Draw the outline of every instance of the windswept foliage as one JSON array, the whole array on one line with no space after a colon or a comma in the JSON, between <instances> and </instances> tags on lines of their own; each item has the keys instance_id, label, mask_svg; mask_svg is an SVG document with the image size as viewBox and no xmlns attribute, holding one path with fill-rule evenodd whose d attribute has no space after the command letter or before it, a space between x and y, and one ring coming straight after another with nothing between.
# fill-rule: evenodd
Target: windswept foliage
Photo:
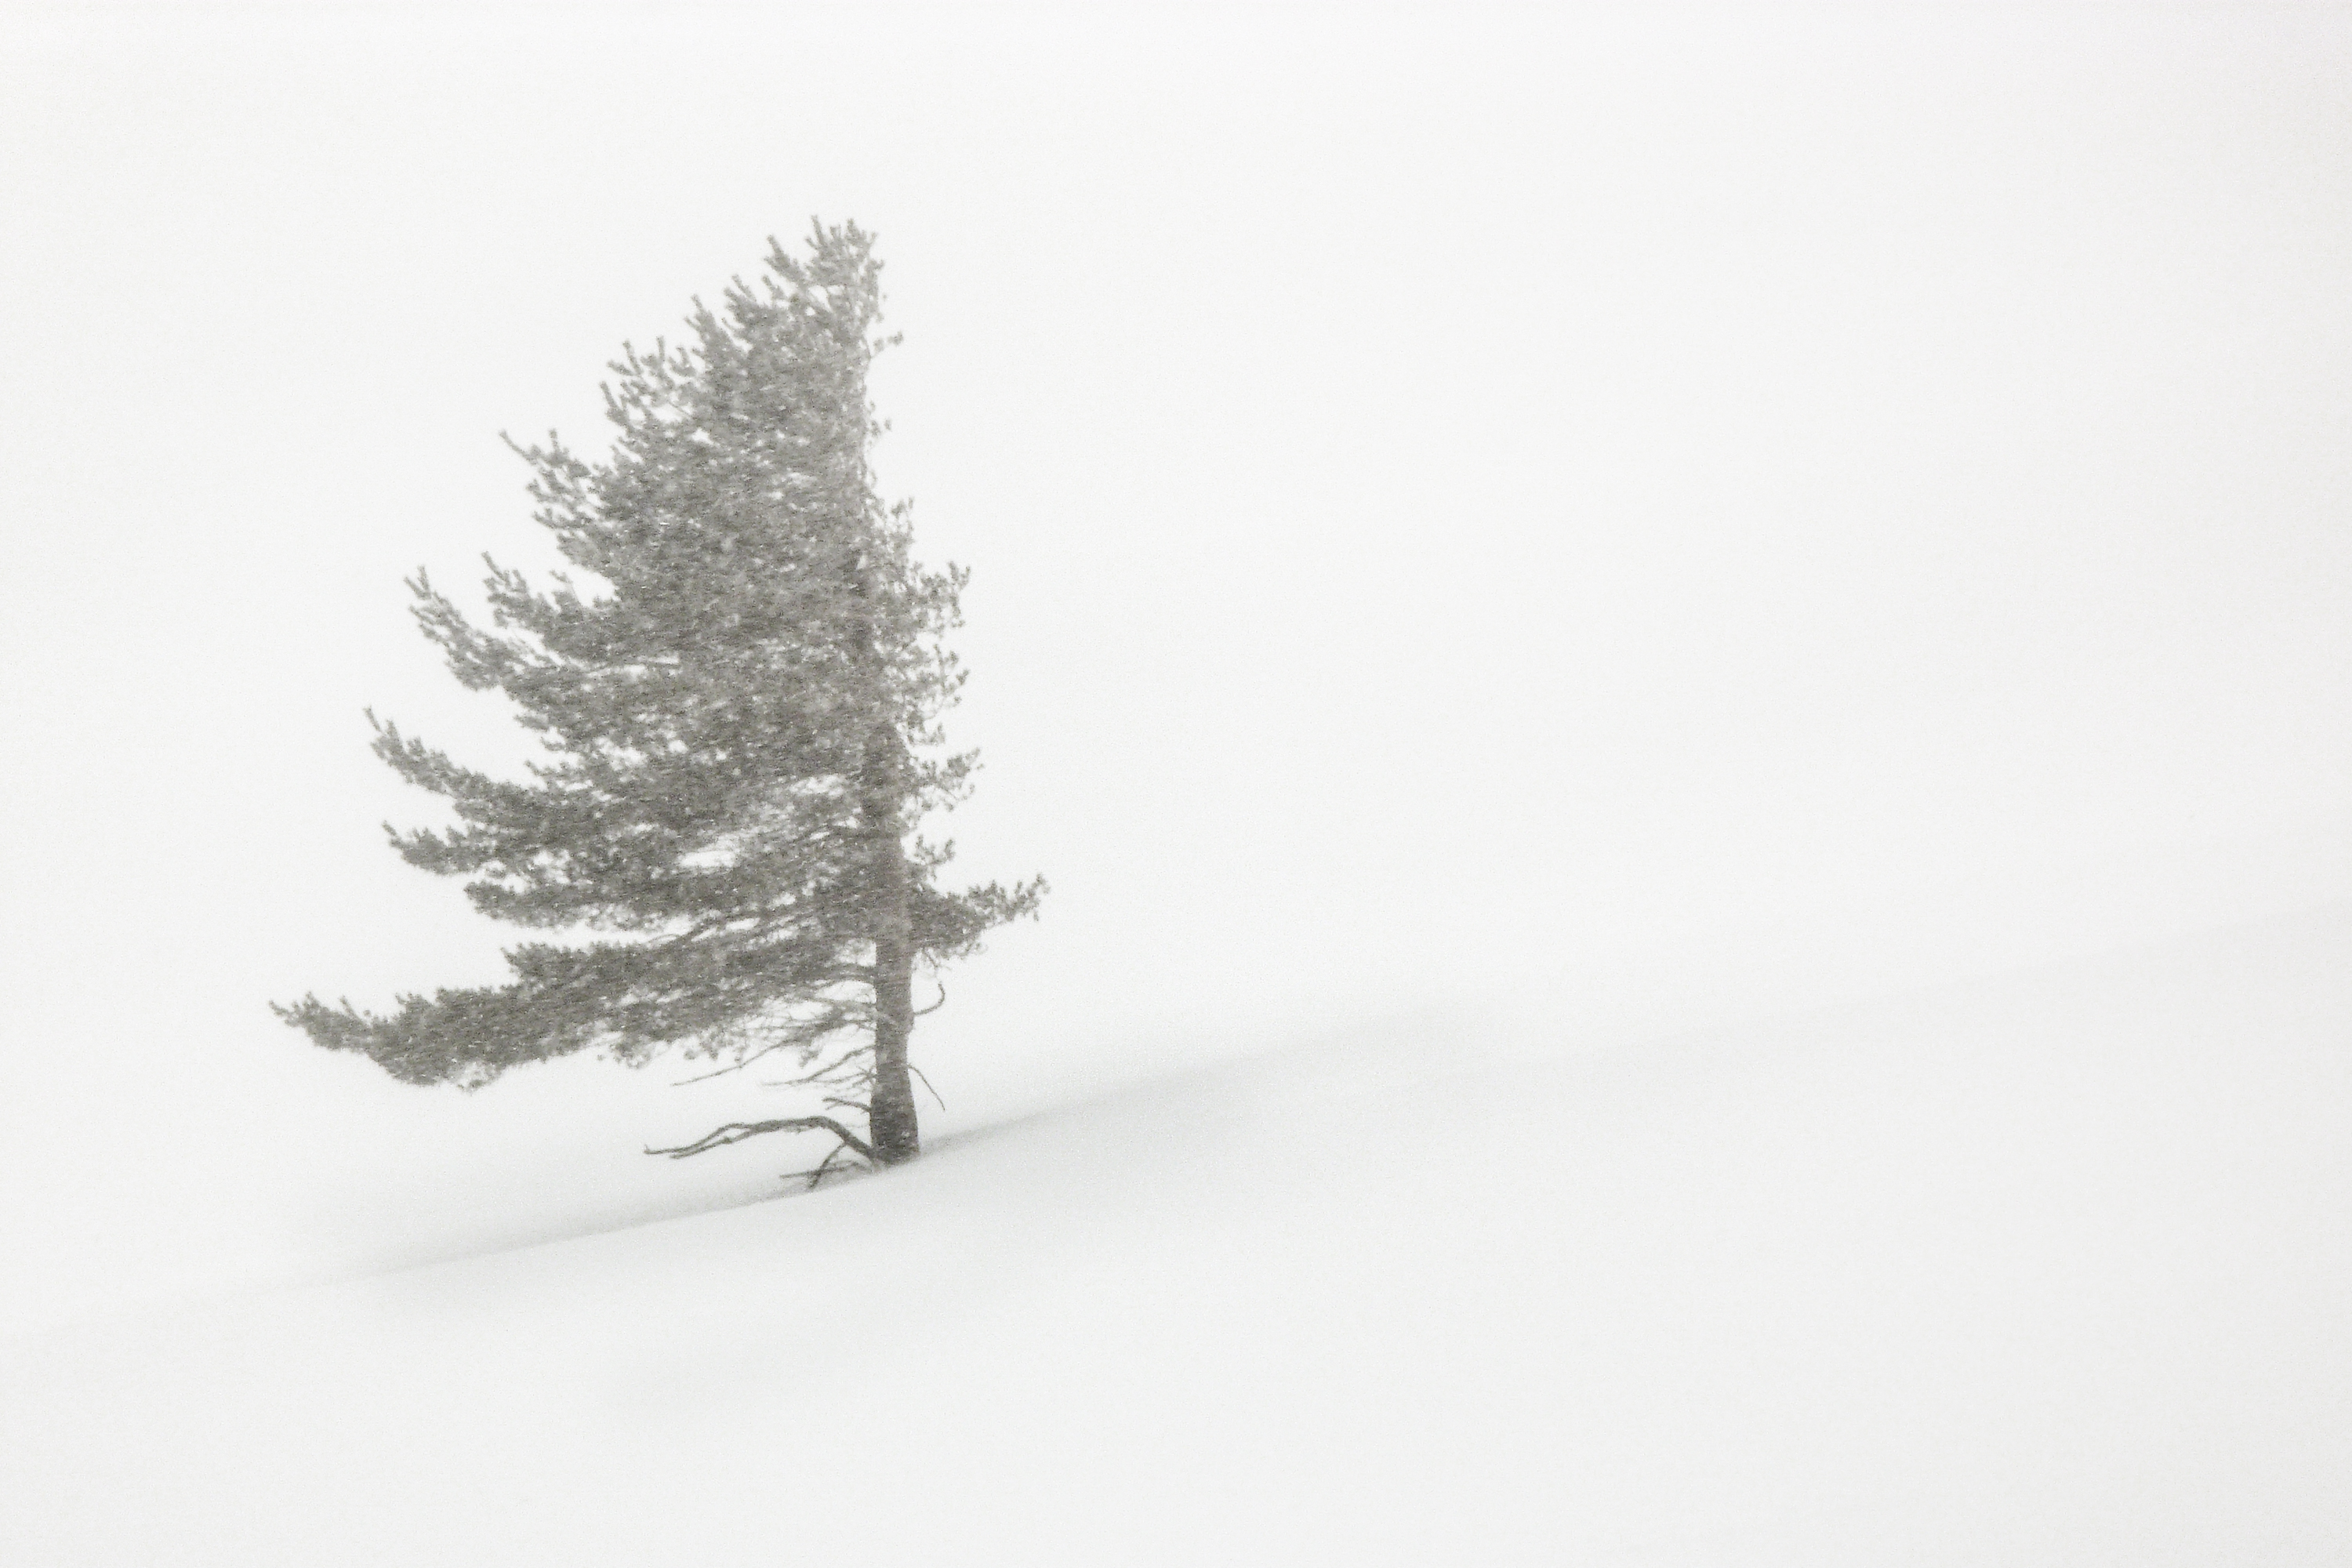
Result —
<instances>
[{"instance_id":1,"label":"windswept foliage","mask_svg":"<svg viewBox=\"0 0 2352 1568\"><path fill-rule=\"evenodd\" d=\"M882 301L869 236L850 226L814 229L806 259L772 246L763 278L730 286L718 310L697 304L690 346L625 350L604 393L616 439L604 461L586 461L556 439L525 448L537 518L598 593L557 572L545 590L490 562L488 628L478 626L421 572L411 581L416 618L464 686L504 692L551 756L512 783L463 766L389 722L377 722L376 752L406 780L451 802L457 826L386 832L410 865L457 877L481 913L530 928L586 928L615 939L512 949L510 984L406 996L382 1016L308 998L278 1012L325 1047L362 1052L404 1081L480 1087L511 1066L594 1049L635 1066L668 1047L740 1062L786 1050L830 1099L870 1115L872 1157L891 1163L917 1149L906 1062L913 970L968 954L990 928L1036 909L1044 882L944 890L938 881L953 847L921 839L917 825L967 790L974 755L944 752L940 721L964 679L942 637L958 624L962 570L927 571L912 558L909 509L877 499L867 453L880 431L866 391Z\"/></svg>"}]
</instances>

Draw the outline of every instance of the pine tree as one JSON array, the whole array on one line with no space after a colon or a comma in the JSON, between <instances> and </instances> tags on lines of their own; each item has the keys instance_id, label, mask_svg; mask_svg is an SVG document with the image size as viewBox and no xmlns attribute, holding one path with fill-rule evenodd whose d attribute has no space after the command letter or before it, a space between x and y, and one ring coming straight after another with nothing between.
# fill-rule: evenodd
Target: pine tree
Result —
<instances>
[{"instance_id":1,"label":"pine tree","mask_svg":"<svg viewBox=\"0 0 2352 1568\"><path fill-rule=\"evenodd\" d=\"M819 1170L845 1152L884 1165L915 1156L919 1137L908 1056L915 972L971 952L989 928L1036 910L1044 881L942 891L937 880L953 848L919 837L919 822L966 793L973 754L942 754L940 719L964 679L942 636L957 624L963 570L927 571L912 559L908 508L878 501L867 454L881 431L866 391L882 299L871 238L853 226L814 228L804 260L772 242L764 277L730 285L718 311L695 301L691 347L625 348L604 393L617 436L604 461L583 461L556 437L526 449L537 513L568 561L608 590L586 594L561 571L545 592L486 556L492 630L478 627L419 571L413 613L465 687L503 691L552 757L518 784L471 770L376 718L376 752L406 780L450 801L457 826L387 834L410 865L461 877L478 910L528 927L614 933L580 946L534 942L509 951L511 984L403 996L388 1016L305 1000L275 1009L322 1047L362 1052L403 1081L479 1088L510 1067L593 1049L635 1067L670 1047L736 1066L790 1052L830 1110L864 1112L866 1136L826 1114L731 1124L668 1154L683 1156L772 1131L827 1130L839 1140Z\"/></svg>"}]
</instances>

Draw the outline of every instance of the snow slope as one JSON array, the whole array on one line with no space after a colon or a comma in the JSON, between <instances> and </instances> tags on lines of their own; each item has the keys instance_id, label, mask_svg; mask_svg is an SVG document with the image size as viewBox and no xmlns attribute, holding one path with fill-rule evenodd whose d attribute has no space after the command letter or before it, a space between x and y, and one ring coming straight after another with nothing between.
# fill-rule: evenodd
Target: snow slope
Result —
<instances>
[{"instance_id":1,"label":"snow slope","mask_svg":"<svg viewBox=\"0 0 2352 1568\"><path fill-rule=\"evenodd\" d=\"M1549 1037L1360 1039L1269 1054L961 1138L911 1169L814 1194L380 1277L11 1341L0 1352L0 1559L16 1565L672 1563L2325 1564L2352 1557L2352 906L1811 1016L1604 1052Z\"/></svg>"}]
</instances>

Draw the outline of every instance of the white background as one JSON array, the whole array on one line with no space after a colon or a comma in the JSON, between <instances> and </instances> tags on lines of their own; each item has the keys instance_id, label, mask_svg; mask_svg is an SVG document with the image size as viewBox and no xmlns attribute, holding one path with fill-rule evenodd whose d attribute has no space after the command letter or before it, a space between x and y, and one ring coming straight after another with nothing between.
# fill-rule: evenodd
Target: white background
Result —
<instances>
[{"instance_id":1,"label":"white background","mask_svg":"<svg viewBox=\"0 0 2352 1568\"><path fill-rule=\"evenodd\" d=\"M2117 942L2351 891L2352 427L2351 18L2321 7L1486 12L1117 9L9 11L0 30L0 474L6 931L0 951L0 1321L33 1321L201 1284L390 1262L772 1189L784 1145L673 1166L635 1151L778 1102L743 1080L673 1093L670 1072L568 1062L470 1096L405 1089L278 1026L266 1004L493 981L505 933L384 848L377 823L431 819L366 751L365 705L479 763L527 754L493 700L458 691L406 619L404 574L547 560L499 430L596 439L602 366L822 216L878 232L898 348L877 370L887 488L915 498L925 553L974 567L961 647L975 675L953 732L988 764L954 831L974 876L1050 875L1046 913L966 966L917 1044L958 1125L1209 1053L1365 1024L1593 1043Z\"/></svg>"}]
</instances>

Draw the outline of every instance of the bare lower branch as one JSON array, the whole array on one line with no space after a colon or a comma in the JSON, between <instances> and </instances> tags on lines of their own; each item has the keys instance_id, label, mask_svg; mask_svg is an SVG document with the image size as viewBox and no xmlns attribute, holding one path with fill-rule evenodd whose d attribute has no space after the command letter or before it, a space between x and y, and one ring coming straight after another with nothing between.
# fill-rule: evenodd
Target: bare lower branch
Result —
<instances>
[{"instance_id":1,"label":"bare lower branch","mask_svg":"<svg viewBox=\"0 0 2352 1568\"><path fill-rule=\"evenodd\" d=\"M848 1083L864 1083L870 1078L870 1068L857 1065L860 1059L874 1054L871 1042L844 1051L800 1077L783 1080L761 1080L763 1087L773 1088L835 1087Z\"/></svg>"},{"instance_id":2,"label":"bare lower branch","mask_svg":"<svg viewBox=\"0 0 2352 1568\"><path fill-rule=\"evenodd\" d=\"M752 1050L739 1060L709 1071L674 1081L671 1087L684 1087L740 1071L778 1050L787 1048L793 1042L778 1041Z\"/></svg>"},{"instance_id":3,"label":"bare lower branch","mask_svg":"<svg viewBox=\"0 0 2352 1568\"><path fill-rule=\"evenodd\" d=\"M803 1065L824 1053L825 1038L855 1026L856 1022L844 1005L829 999L814 1016L785 1022L774 1038L740 1051L734 1061L674 1082L673 1087L683 1087L739 1072L779 1051L792 1050L801 1052ZM832 1069L821 1066L816 1072L793 1083L811 1081Z\"/></svg>"},{"instance_id":4,"label":"bare lower branch","mask_svg":"<svg viewBox=\"0 0 2352 1568\"><path fill-rule=\"evenodd\" d=\"M793 1131L821 1128L834 1133L845 1147L868 1161L875 1159L871 1148L840 1122L827 1116L816 1115L749 1123L739 1122L724 1125L688 1145L665 1149L646 1148L646 1153L681 1159L773 1131Z\"/></svg>"},{"instance_id":5,"label":"bare lower branch","mask_svg":"<svg viewBox=\"0 0 2352 1568\"><path fill-rule=\"evenodd\" d=\"M947 1110L943 1099L923 1071L910 1061L908 1066L910 1072L922 1081L927 1090L932 1093L934 1099L943 1112Z\"/></svg>"},{"instance_id":6,"label":"bare lower branch","mask_svg":"<svg viewBox=\"0 0 2352 1568\"><path fill-rule=\"evenodd\" d=\"M846 1149L846 1144L837 1144L821 1162L819 1165L807 1173L807 1189L812 1191L820 1185L835 1162Z\"/></svg>"}]
</instances>

